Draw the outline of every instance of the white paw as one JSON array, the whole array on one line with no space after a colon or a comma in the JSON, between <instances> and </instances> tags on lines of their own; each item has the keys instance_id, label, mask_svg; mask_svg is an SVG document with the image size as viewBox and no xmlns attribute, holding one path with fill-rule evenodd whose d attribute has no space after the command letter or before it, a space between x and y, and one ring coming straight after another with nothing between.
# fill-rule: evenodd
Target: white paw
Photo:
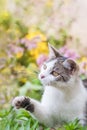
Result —
<instances>
[{"instance_id":1,"label":"white paw","mask_svg":"<svg viewBox=\"0 0 87 130\"><path fill-rule=\"evenodd\" d=\"M22 108L22 106L21 106L23 102L25 99L25 97L23 96L18 96L14 98L12 102L12 106L17 109Z\"/></svg>"},{"instance_id":2,"label":"white paw","mask_svg":"<svg viewBox=\"0 0 87 130\"><path fill-rule=\"evenodd\" d=\"M26 109L27 111L34 112L34 105L31 103L29 98L23 96L19 96L15 98L14 98L12 102L12 106L17 109L22 108Z\"/></svg>"}]
</instances>

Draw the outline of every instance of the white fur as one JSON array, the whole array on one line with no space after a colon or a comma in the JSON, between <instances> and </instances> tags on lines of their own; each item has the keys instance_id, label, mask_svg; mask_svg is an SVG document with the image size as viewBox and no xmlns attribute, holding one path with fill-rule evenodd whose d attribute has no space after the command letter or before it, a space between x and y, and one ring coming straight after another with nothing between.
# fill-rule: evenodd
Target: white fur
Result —
<instances>
[{"instance_id":1,"label":"white fur","mask_svg":"<svg viewBox=\"0 0 87 130\"><path fill-rule=\"evenodd\" d=\"M18 96L14 98L16 99L12 101L12 107L13 105L16 109L16 104L18 101L22 101L26 98L23 96Z\"/></svg>"},{"instance_id":2,"label":"white fur","mask_svg":"<svg viewBox=\"0 0 87 130\"><path fill-rule=\"evenodd\" d=\"M86 94L87 94L84 88L83 87L82 83L77 83L75 84L71 84L75 86L73 86L69 88L69 85L68 88L62 88L62 86L59 90L56 86L56 88L51 86L46 86L45 90L42 100L41 104L42 103L45 107L49 108L50 114L52 118L53 116L54 125L58 125L58 123L62 123L64 121L69 122L67 121L71 121L77 118L78 118L82 121L83 121L84 117L84 110L87 97ZM84 122L80 122L82 123Z\"/></svg>"},{"instance_id":3,"label":"white fur","mask_svg":"<svg viewBox=\"0 0 87 130\"><path fill-rule=\"evenodd\" d=\"M31 103L35 105L34 106L35 110L34 110L33 114L39 121L40 122L48 126L53 127L59 125L57 124L62 124L63 121L67 121L66 122L72 121L77 118L80 119L81 124L83 124L84 115L84 111L87 98L87 94L85 89L83 85L81 80L80 80L79 76L75 75L71 76L71 79L67 82L66 83L58 82L55 84L54 82L51 86L50 83L54 81L54 77L51 75L49 75L49 73L54 65L54 63L57 61L55 60L46 64L47 66L47 70L44 70L42 65L41 72L39 75L39 78L45 87L44 93L42 97L41 102L39 102L33 99L30 99ZM12 104L13 104L14 108L16 103L19 100L23 100L23 97L18 97L14 99ZM43 73L46 78L42 79L40 77Z\"/></svg>"},{"instance_id":4,"label":"white fur","mask_svg":"<svg viewBox=\"0 0 87 130\"><path fill-rule=\"evenodd\" d=\"M54 60L47 63L43 63L46 64L47 68L45 71L42 64L40 75L39 73L39 79L44 86L48 84L49 86L49 83L54 81L55 79L55 77L51 75L50 76L50 71L51 73L53 66L54 68L54 65L57 60ZM41 75L44 75L46 77L42 79L41 79Z\"/></svg>"}]
</instances>

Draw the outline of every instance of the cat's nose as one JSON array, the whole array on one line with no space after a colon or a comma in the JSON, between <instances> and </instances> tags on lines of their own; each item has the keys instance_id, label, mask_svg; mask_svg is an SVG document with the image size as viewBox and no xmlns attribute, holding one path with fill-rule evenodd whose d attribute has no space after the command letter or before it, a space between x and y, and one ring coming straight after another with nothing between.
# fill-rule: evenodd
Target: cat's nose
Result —
<instances>
[{"instance_id":1,"label":"cat's nose","mask_svg":"<svg viewBox=\"0 0 87 130\"><path fill-rule=\"evenodd\" d=\"M46 77L43 75L40 76L42 80L44 78Z\"/></svg>"}]
</instances>

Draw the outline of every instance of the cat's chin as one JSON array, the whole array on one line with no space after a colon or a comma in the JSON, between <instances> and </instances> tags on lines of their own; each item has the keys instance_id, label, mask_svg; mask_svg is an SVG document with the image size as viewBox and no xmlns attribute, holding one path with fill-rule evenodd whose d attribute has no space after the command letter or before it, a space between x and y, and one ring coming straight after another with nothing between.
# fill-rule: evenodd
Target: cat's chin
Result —
<instances>
[{"instance_id":1,"label":"cat's chin","mask_svg":"<svg viewBox=\"0 0 87 130\"><path fill-rule=\"evenodd\" d=\"M51 83L44 80L40 80L40 81L43 86L47 86L51 85Z\"/></svg>"},{"instance_id":2,"label":"cat's chin","mask_svg":"<svg viewBox=\"0 0 87 130\"><path fill-rule=\"evenodd\" d=\"M43 86L50 86L58 88L61 88L66 87L66 83L64 83L60 81L56 82L50 81L48 83L48 81L44 79L45 80L40 80L40 82L41 82Z\"/></svg>"}]
</instances>

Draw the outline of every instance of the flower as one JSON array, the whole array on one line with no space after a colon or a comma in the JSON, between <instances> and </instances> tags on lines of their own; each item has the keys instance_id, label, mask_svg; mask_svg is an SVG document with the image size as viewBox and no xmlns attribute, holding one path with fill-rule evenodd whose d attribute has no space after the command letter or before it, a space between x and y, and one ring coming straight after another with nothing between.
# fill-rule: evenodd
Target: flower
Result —
<instances>
[{"instance_id":1,"label":"flower","mask_svg":"<svg viewBox=\"0 0 87 130\"><path fill-rule=\"evenodd\" d=\"M41 32L37 30L38 31L30 31L26 36L27 39L32 40L33 38L37 40L38 42L38 40L41 41L39 40L44 41L46 41L47 40L44 34Z\"/></svg>"},{"instance_id":2,"label":"flower","mask_svg":"<svg viewBox=\"0 0 87 130\"><path fill-rule=\"evenodd\" d=\"M29 50L29 54L36 60L40 54L45 53L43 54L47 54L48 53L48 49L46 40L47 40L45 36L42 32L38 31L39 30L35 31L34 30L32 31L31 29L30 31L25 37L22 41L22 45L23 43L27 48Z\"/></svg>"},{"instance_id":3,"label":"flower","mask_svg":"<svg viewBox=\"0 0 87 130\"><path fill-rule=\"evenodd\" d=\"M23 52L19 52L17 53L16 54L16 58L18 59L22 57L23 56Z\"/></svg>"},{"instance_id":4,"label":"flower","mask_svg":"<svg viewBox=\"0 0 87 130\"><path fill-rule=\"evenodd\" d=\"M60 48L59 52L60 50L60 54L61 53L66 57L71 58L75 60L79 58L80 56L72 49L70 49L66 46L62 46L64 47Z\"/></svg>"},{"instance_id":5,"label":"flower","mask_svg":"<svg viewBox=\"0 0 87 130\"><path fill-rule=\"evenodd\" d=\"M80 60L79 63L80 69L80 73L86 75L87 75L87 57L83 56Z\"/></svg>"},{"instance_id":6,"label":"flower","mask_svg":"<svg viewBox=\"0 0 87 130\"><path fill-rule=\"evenodd\" d=\"M18 58L21 58L23 54L24 50L22 47L14 45L15 44L10 44L8 45L9 51L7 51L7 53L10 58L14 56L12 55L15 55L17 59Z\"/></svg>"},{"instance_id":7,"label":"flower","mask_svg":"<svg viewBox=\"0 0 87 130\"><path fill-rule=\"evenodd\" d=\"M47 0L46 4L47 8L48 6L49 8L53 6L53 0Z\"/></svg>"},{"instance_id":8,"label":"flower","mask_svg":"<svg viewBox=\"0 0 87 130\"><path fill-rule=\"evenodd\" d=\"M36 61L39 67L41 67L41 66L48 58L46 55L43 54L39 55L39 56Z\"/></svg>"},{"instance_id":9,"label":"flower","mask_svg":"<svg viewBox=\"0 0 87 130\"><path fill-rule=\"evenodd\" d=\"M6 11L5 11L1 13L0 16L2 16L2 18L8 18L10 15L10 13Z\"/></svg>"},{"instance_id":10,"label":"flower","mask_svg":"<svg viewBox=\"0 0 87 130\"><path fill-rule=\"evenodd\" d=\"M27 82L27 78L25 77L23 77L19 79L19 83L20 82L23 84Z\"/></svg>"},{"instance_id":11,"label":"flower","mask_svg":"<svg viewBox=\"0 0 87 130\"><path fill-rule=\"evenodd\" d=\"M48 50L47 43L45 42L38 42L37 45L37 47L31 50L30 51L31 56L33 56L36 60L41 53L42 55L42 53L47 55L48 54Z\"/></svg>"},{"instance_id":12,"label":"flower","mask_svg":"<svg viewBox=\"0 0 87 130\"><path fill-rule=\"evenodd\" d=\"M24 45L28 50L31 50L37 47L37 45L36 41L27 39L28 38L24 38L22 39L21 39L20 43Z\"/></svg>"}]
</instances>

